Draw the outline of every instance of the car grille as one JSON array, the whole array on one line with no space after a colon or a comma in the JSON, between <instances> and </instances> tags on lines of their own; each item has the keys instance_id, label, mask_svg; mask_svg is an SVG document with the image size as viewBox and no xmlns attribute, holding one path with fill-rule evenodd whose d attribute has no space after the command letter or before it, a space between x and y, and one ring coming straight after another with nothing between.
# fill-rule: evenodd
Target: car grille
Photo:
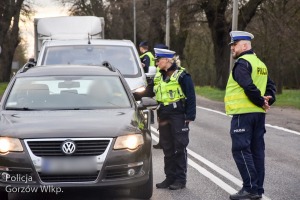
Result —
<instances>
[{"instance_id":1,"label":"car grille","mask_svg":"<svg viewBox=\"0 0 300 200\"><path fill-rule=\"evenodd\" d=\"M90 174L74 174L62 175L54 174L52 175L39 173L40 179L44 182L87 182L94 181L97 179L99 171L96 173L97 172Z\"/></svg>"},{"instance_id":2,"label":"car grille","mask_svg":"<svg viewBox=\"0 0 300 200\"><path fill-rule=\"evenodd\" d=\"M40 157L51 156L65 156L61 148L61 146L64 141L65 140L57 141L50 140L44 141L45 140L41 141L28 141L27 143L31 150L33 154ZM71 155L74 156L92 156L101 155L106 149L110 141L111 140L74 140L76 141L72 141L76 144L76 151Z\"/></svg>"}]
</instances>

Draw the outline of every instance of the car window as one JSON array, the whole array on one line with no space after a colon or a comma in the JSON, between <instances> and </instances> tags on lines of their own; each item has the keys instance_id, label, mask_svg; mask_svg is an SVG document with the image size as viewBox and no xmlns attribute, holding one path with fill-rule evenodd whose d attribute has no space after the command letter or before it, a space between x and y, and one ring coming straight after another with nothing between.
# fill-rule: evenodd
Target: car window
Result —
<instances>
[{"instance_id":1,"label":"car window","mask_svg":"<svg viewBox=\"0 0 300 200\"><path fill-rule=\"evenodd\" d=\"M57 46L47 47L45 55L42 62L42 65L54 65L58 64L77 65L102 65L103 61L107 61L115 67L118 68L123 75L135 75L139 73L139 70L137 61L135 58L134 53L132 48L128 46L103 46L80 45L76 46Z\"/></svg>"},{"instance_id":2,"label":"car window","mask_svg":"<svg viewBox=\"0 0 300 200\"><path fill-rule=\"evenodd\" d=\"M45 77L27 77L17 78L7 100L5 108L13 110L14 109L28 110L33 109L49 110L62 109L91 109L114 108L123 108L131 106L129 98L119 77L113 76L60 76L54 77L47 76Z\"/></svg>"}]
</instances>

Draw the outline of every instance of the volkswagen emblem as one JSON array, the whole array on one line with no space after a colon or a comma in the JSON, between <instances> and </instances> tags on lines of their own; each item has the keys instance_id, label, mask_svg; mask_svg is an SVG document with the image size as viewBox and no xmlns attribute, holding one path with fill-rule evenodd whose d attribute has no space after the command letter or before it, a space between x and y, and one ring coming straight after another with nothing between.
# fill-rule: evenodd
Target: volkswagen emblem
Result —
<instances>
[{"instance_id":1,"label":"volkswagen emblem","mask_svg":"<svg viewBox=\"0 0 300 200\"><path fill-rule=\"evenodd\" d=\"M76 149L76 145L73 141L69 140L68 140L64 142L61 147L63 152L64 153L68 155L70 155L74 153Z\"/></svg>"}]
</instances>

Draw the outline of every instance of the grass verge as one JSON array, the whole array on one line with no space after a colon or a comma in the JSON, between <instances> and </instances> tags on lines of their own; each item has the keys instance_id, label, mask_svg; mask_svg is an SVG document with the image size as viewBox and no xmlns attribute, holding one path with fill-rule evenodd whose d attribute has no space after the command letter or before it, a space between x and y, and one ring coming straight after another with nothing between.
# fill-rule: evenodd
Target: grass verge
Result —
<instances>
[{"instance_id":1,"label":"grass verge","mask_svg":"<svg viewBox=\"0 0 300 200\"><path fill-rule=\"evenodd\" d=\"M8 84L8 82L0 82L0 96L2 96Z\"/></svg>"},{"instance_id":2,"label":"grass verge","mask_svg":"<svg viewBox=\"0 0 300 200\"><path fill-rule=\"evenodd\" d=\"M276 101L274 104L275 106L284 107L289 107L293 108L300 109L300 90L296 90L284 89L282 94L276 95ZM225 92L226 91L215 88L208 86L201 87L197 86L196 85L195 91L196 89L196 94L207 98L212 100L219 101L223 101L224 99Z\"/></svg>"},{"instance_id":3,"label":"grass verge","mask_svg":"<svg viewBox=\"0 0 300 200\"><path fill-rule=\"evenodd\" d=\"M207 98L212 100L219 101L224 101L225 92L226 91L222 90L208 86L204 86L202 87L196 86L195 89L196 94Z\"/></svg>"},{"instance_id":4,"label":"grass verge","mask_svg":"<svg viewBox=\"0 0 300 200\"><path fill-rule=\"evenodd\" d=\"M274 104L275 106L286 107L290 107L300 109L300 90L295 90L285 89L282 94L276 96L276 102Z\"/></svg>"}]
</instances>

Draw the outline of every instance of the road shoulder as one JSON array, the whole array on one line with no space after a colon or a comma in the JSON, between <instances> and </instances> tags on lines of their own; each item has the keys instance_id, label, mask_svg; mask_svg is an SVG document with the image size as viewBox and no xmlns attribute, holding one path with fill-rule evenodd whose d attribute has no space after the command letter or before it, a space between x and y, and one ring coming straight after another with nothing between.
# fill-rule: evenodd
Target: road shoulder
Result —
<instances>
[{"instance_id":1,"label":"road shoulder","mask_svg":"<svg viewBox=\"0 0 300 200\"><path fill-rule=\"evenodd\" d=\"M274 126L278 126L289 129L295 131L300 132L300 110L291 108L287 108L272 106L270 110L267 112L266 123ZM204 97L197 95L197 105L203 107L213 109L221 112L225 112L224 106L224 102L213 101Z\"/></svg>"}]
</instances>

